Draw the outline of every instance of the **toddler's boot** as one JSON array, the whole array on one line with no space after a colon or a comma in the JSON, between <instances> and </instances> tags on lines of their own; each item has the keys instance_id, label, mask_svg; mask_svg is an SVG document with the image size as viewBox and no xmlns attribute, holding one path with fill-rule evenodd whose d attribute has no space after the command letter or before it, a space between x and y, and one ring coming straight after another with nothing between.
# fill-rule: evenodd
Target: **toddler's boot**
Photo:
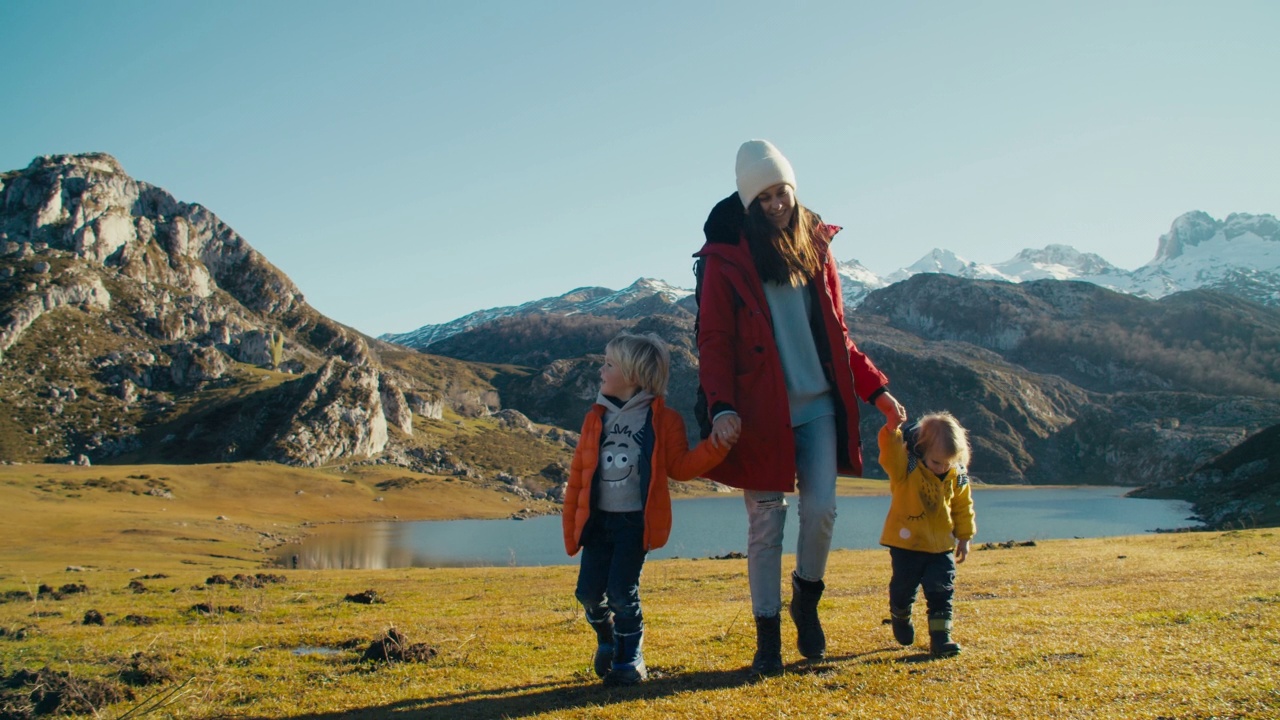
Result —
<instances>
[{"instance_id":1,"label":"toddler's boot","mask_svg":"<svg viewBox=\"0 0 1280 720\"><path fill-rule=\"evenodd\" d=\"M915 631L912 620L912 606L908 605L902 608L896 607L890 604L891 626L895 640L902 646L910 646L914 644L915 638Z\"/></svg>"},{"instance_id":2,"label":"toddler's boot","mask_svg":"<svg viewBox=\"0 0 1280 720\"><path fill-rule=\"evenodd\" d=\"M930 655L936 658L943 658L956 656L961 653L961 646L953 641L951 637L952 619L951 614L935 613L930 613L929 618L930 644Z\"/></svg>"},{"instance_id":3,"label":"toddler's boot","mask_svg":"<svg viewBox=\"0 0 1280 720\"><path fill-rule=\"evenodd\" d=\"M790 615L797 628L797 647L801 655L809 659L820 659L825 656L826 644L825 635L818 616L817 607L826 585L822 580L812 581L803 580L793 572L792 579L793 594L790 605Z\"/></svg>"},{"instance_id":4,"label":"toddler's boot","mask_svg":"<svg viewBox=\"0 0 1280 720\"><path fill-rule=\"evenodd\" d=\"M595 632L597 640L597 646L593 660L594 670L598 677L603 678L610 672L615 650L614 637L614 625L612 615L607 615L603 620L593 621L588 616L588 621Z\"/></svg>"},{"instance_id":5,"label":"toddler's boot","mask_svg":"<svg viewBox=\"0 0 1280 720\"><path fill-rule=\"evenodd\" d=\"M614 632L614 653L611 668L605 678L605 683L609 685L632 685L644 681L647 677L647 670L643 658L643 629L636 632L625 634Z\"/></svg>"},{"instance_id":6,"label":"toddler's boot","mask_svg":"<svg viewBox=\"0 0 1280 720\"><path fill-rule=\"evenodd\" d=\"M756 616L757 649L751 667L752 675L775 675L782 672L780 621L780 614L769 617Z\"/></svg>"}]
</instances>

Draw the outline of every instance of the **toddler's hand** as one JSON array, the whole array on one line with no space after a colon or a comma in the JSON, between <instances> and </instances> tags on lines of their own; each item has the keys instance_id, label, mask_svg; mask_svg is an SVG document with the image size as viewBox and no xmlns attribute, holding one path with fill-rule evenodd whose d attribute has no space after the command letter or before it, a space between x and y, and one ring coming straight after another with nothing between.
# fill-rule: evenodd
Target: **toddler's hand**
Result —
<instances>
[{"instance_id":1,"label":"toddler's hand","mask_svg":"<svg viewBox=\"0 0 1280 720\"><path fill-rule=\"evenodd\" d=\"M969 551L970 541L968 540L957 540L957 546L955 552L955 558L957 563L963 563L967 557Z\"/></svg>"}]
</instances>

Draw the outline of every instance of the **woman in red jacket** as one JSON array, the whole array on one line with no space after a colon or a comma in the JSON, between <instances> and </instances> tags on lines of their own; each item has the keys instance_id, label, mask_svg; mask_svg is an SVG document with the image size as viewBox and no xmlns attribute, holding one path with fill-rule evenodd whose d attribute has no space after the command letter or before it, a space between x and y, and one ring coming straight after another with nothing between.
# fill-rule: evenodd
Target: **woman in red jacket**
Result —
<instances>
[{"instance_id":1,"label":"woman in red jacket","mask_svg":"<svg viewBox=\"0 0 1280 720\"><path fill-rule=\"evenodd\" d=\"M752 670L763 675L780 672L781 555L787 492L799 490L799 530L790 613L796 625L798 651L808 659L825 657L825 637L817 613L835 519L835 484L837 472L861 475L858 398L875 405L894 426L905 419L905 410L887 390L887 379L847 336L838 271L828 245L839 228L825 223L796 200L794 171L784 156L769 141L751 140L740 147L736 164L737 192L715 205L704 227L707 242L696 255L703 263L698 330L701 386L705 394L713 439L735 443L726 459L707 476L744 491L748 520L748 572L758 638Z\"/></svg>"}]
</instances>

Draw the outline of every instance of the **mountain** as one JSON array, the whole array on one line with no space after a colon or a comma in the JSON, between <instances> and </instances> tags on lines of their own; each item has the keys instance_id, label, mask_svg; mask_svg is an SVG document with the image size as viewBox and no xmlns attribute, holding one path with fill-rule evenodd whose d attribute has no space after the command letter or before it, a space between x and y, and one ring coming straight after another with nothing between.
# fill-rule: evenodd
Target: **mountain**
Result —
<instances>
[{"instance_id":1,"label":"mountain","mask_svg":"<svg viewBox=\"0 0 1280 720\"><path fill-rule=\"evenodd\" d=\"M209 210L130 177L108 154L39 157L25 169L0 173L0 461L209 462L268 460L301 465L384 463L501 487L524 497L555 496L583 414L597 392L600 349L619 329L658 333L672 345L671 403L691 422L697 368L690 292L643 278L622 291L591 287L394 337L429 347L431 354L362 335L314 311L291 280ZM1222 222L1195 212L1178 219L1143 274L1155 291L1119 293L1078 277L1121 279L1125 274L1098 258L1058 246L1022 253L999 265L979 266L939 251L898 282L887 283L855 262L840 263L851 335L893 380L893 390L914 415L936 407L953 410L974 434L974 476L990 482L1092 482L1140 485L1184 477L1274 424L1280 413L1280 311L1267 291L1278 232L1271 216L1234 215ZM869 473L874 474L876 413L862 417Z\"/></svg>"},{"instance_id":2,"label":"mountain","mask_svg":"<svg viewBox=\"0 0 1280 720\"><path fill-rule=\"evenodd\" d=\"M1166 235L1160 236L1156 258L1131 274L1133 293L1153 297L1194 288L1214 289L1272 306L1280 305L1280 221L1270 215L1231 214L1225 221L1219 221L1202 212L1192 212L1179 217Z\"/></svg>"},{"instance_id":3,"label":"mountain","mask_svg":"<svg viewBox=\"0 0 1280 720\"><path fill-rule=\"evenodd\" d=\"M179 201L161 188L131 178L111 155L95 154L40 156L24 169L0 173L0 460L7 462L215 462L263 460L306 466L389 461L419 470L478 479L517 472L529 478L568 459L567 436L537 428L514 415L494 416L500 408L489 371L445 358L425 360L399 347L372 340L312 309L294 283L206 207ZM487 438L485 450L468 449L458 427ZM446 413L454 419L443 439L439 435Z\"/></svg>"},{"instance_id":4,"label":"mountain","mask_svg":"<svg viewBox=\"0 0 1280 720\"><path fill-rule=\"evenodd\" d=\"M1122 294L1085 282L1045 280L1017 284L966 280L947 275L918 275L872 294L850 317L850 333L894 381L894 394L916 412L941 407L955 411L975 435L975 473L981 478L984 467L1035 482L1099 479L1119 484L1142 485L1185 473L1280 418L1280 310L1214 291L1191 291L1153 300Z\"/></svg>"},{"instance_id":5,"label":"mountain","mask_svg":"<svg viewBox=\"0 0 1280 720\"><path fill-rule=\"evenodd\" d=\"M1048 279L1020 283L968 279L946 274L919 274L871 292L845 316L853 338L891 378L894 392L914 414L941 407L954 411L974 434L974 475L989 482L1144 484L1188 472L1280 418L1280 310L1216 291L1204 290L1178 293L1156 300L1115 292L1091 283ZM691 316L681 304L666 303L646 317L612 308L607 316L576 310L571 315L511 314L433 343L430 352L507 367L492 379L505 405L544 423L572 429L596 395L600 349L617 331L656 332L673 346L669 403L683 413L690 428L697 367ZM869 474L876 475L874 439L879 416L871 410L862 423ZM632 286L627 296L649 300Z\"/></svg>"},{"instance_id":6,"label":"mountain","mask_svg":"<svg viewBox=\"0 0 1280 720\"><path fill-rule=\"evenodd\" d=\"M1046 279L1084 281L1122 293L1153 299L1188 290L1213 289L1267 305L1280 306L1280 222L1272 215L1233 214L1221 222L1198 210L1176 218L1167 234L1160 236L1155 259L1134 271L1125 271L1096 254L1084 253L1066 245L1052 244L1040 249L1025 248L1007 261L992 264L972 262L948 250L935 248L911 265L881 277L855 260L837 262L846 309L856 308L872 292L919 274L932 273L979 280L995 280L1016 283ZM620 318L648 313L667 314L664 302L678 305L692 313L696 310L691 291L656 280L643 278L617 292L601 287L579 288L560 296L476 312L450 322L423 326L411 332L381 335L381 340L423 350L458 334L501 318L517 318L535 315L607 315ZM653 297L656 307L638 304Z\"/></svg>"},{"instance_id":7,"label":"mountain","mask_svg":"<svg viewBox=\"0 0 1280 720\"><path fill-rule=\"evenodd\" d=\"M1046 279L1085 281L1120 292L1155 299L1177 292L1199 289L1214 289L1267 305L1280 306L1280 222L1273 216L1236 213L1221 222L1198 210L1176 218L1167 234L1160 236L1155 257L1149 263L1131 272L1118 268L1096 254L1082 253L1066 245L1049 245L1042 249L1025 249L1007 261L994 264L974 263L946 250L935 249L914 264L892 273L882 280L872 277L864 289L871 290L923 273L942 273L965 278L1017 282ZM861 288L844 287L846 302L858 302L867 293Z\"/></svg>"},{"instance_id":8,"label":"mountain","mask_svg":"<svg viewBox=\"0 0 1280 720\"><path fill-rule=\"evenodd\" d=\"M674 287L658 280L642 278L626 288L616 291L600 287L577 288L559 296L532 301L516 306L509 306L477 311L447 323L423 326L413 331L397 334L391 333L380 336L380 340L418 349L424 349L455 335L483 325L511 317L592 315L606 317L633 318L655 313L662 313L667 305L681 305L682 301L691 300L693 291ZM691 313L692 308L685 304L686 310Z\"/></svg>"}]
</instances>

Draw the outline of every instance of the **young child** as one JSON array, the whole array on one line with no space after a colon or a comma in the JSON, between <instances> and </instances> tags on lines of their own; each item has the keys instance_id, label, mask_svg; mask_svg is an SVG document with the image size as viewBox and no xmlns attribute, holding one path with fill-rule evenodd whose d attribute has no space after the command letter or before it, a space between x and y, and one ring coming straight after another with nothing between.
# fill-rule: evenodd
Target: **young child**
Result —
<instances>
[{"instance_id":1,"label":"young child","mask_svg":"<svg viewBox=\"0 0 1280 720\"><path fill-rule=\"evenodd\" d=\"M954 586L956 563L965 561L976 526L970 486L966 469L971 454L966 431L951 413L941 412L927 414L904 432L886 424L878 434L879 462L890 478L891 502L880 542L889 548L893 572L889 587L891 623L895 640L905 647L914 644L915 634L911 613L918 587L923 587L928 610L931 656L948 658L959 654L962 648L951 639Z\"/></svg>"},{"instance_id":2,"label":"young child","mask_svg":"<svg viewBox=\"0 0 1280 720\"><path fill-rule=\"evenodd\" d=\"M647 551L663 547L669 536L672 519L667 478L688 481L716 466L727 454L731 444L723 440L704 440L690 451L682 416L666 406L664 398L669 372L669 353L665 343L655 335L620 334L608 343L600 372L601 386L596 402L587 413L576 448L564 500L562 523L565 546L570 557L583 549L576 594L597 637L594 670L608 684L635 684L647 678L642 652L643 624L639 592L639 579Z\"/></svg>"}]
</instances>

